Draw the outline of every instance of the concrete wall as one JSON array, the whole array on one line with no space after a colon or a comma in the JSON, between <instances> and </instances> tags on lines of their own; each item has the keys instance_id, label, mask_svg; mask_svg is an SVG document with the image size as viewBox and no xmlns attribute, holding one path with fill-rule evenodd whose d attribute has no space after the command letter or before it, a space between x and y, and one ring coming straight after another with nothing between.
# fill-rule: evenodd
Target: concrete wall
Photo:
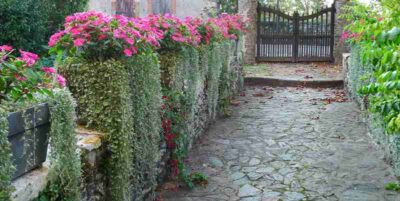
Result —
<instances>
[{"instance_id":1,"label":"concrete wall","mask_svg":"<svg viewBox=\"0 0 400 201\"><path fill-rule=\"evenodd\" d=\"M112 0L89 0L88 9L89 10L93 10L102 12L110 15L113 14L112 7Z\"/></svg>"}]
</instances>

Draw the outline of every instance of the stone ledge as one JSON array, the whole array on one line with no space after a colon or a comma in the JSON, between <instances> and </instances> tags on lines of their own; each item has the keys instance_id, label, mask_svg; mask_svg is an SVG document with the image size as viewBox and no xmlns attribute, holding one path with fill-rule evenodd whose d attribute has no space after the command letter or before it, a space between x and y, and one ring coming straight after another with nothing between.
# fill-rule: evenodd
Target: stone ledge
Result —
<instances>
[{"instance_id":1,"label":"stone ledge","mask_svg":"<svg viewBox=\"0 0 400 201\"><path fill-rule=\"evenodd\" d=\"M12 195L12 200L15 201L27 201L37 197L42 190L46 187L47 183L47 176L49 171L48 164L44 164L41 168L36 169L18 178L12 182L12 186L16 189L15 190Z\"/></svg>"}]
</instances>

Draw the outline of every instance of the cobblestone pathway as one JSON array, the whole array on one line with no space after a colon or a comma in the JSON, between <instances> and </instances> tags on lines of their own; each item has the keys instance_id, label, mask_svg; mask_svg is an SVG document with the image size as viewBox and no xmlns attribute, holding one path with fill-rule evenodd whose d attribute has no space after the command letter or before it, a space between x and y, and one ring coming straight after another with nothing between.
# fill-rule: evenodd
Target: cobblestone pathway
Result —
<instances>
[{"instance_id":1,"label":"cobblestone pathway","mask_svg":"<svg viewBox=\"0 0 400 201\"><path fill-rule=\"evenodd\" d=\"M231 200L256 201L260 200L269 201L325 200L330 201L396 201L400 200L400 194L384 190L384 186L387 182L395 180L392 170L384 161L383 153L367 135L366 127L359 118L360 112L355 104L349 101L344 102L340 91L329 89L275 88L261 88L245 90L246 96L237 98L241 105L235 107L231 117L218 121L206 134L202 136L199 143L194 146L189 155L189 165L193 170L205 173L209 178L209 184L205 187L197 187L192 190L181 188L177 191L163 190L160 194L164 201L208 201Z\"/></svg>"}]
</instances>

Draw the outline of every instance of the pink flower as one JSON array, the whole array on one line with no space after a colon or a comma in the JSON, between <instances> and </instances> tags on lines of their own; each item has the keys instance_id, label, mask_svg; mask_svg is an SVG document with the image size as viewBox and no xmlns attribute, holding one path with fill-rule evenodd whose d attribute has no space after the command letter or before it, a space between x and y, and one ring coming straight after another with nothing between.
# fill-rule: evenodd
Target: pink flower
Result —
<instances>
[{"instance_id":1,"label":"pink flower","mask_svg":"<svg viewBox=\"0 0 400 201\"><path fill-rule=\"evenodd\" d=\"M129 57L132 56L132 51L129 49L124 49L124 54Z\"/></svg>"},{"instance_id":2,"label":"pink flower","mask_svg":"<svg viewBox=\"0 0 400 201\"><path fill-rule=\"evenodd\" d=\"M349 37L350 39L350 33L346 31L344 32L343 32L340 38L340 41L343 42L347 40Z\"/></svg>"},{"instance_id":3,"label":"pink flower","mask_svg":"<svg viewBox=\"0 0 400 201\"><path fill-rule=\"evenodd\" d=\"M101 34L98 36L98 40L103 40L107 38L107 35L105 34Z\"/></svg>"},{"instance_id":4,"label":"pink flower","mask_svg":"<svg viewBox=\"0 0 400 201\"><path fill-rule=\"evenodd\" d=\"M57 75L57 80L58 84L62 87L65 87L66 85L66 80L63 76L59 75Z\"/></svg>"},{"instance_id":5,"label":"pink flower","mask_svg":"<svg viewBox=\"0 0 400 201\"><path fill-rule=\"evenodd\" d=\"M133 45L134 44L134 40L131 38L126 38L125 40L128 44Z\"/></svg>"},{"instance_id":6,"label":"pink flower","mask_svg":"<svg viewBox=\"0 0 400 201\"><path fill-rule=\"evenodd\" d=\"M0 51L4 51L9 52L13 49L13 47L8 45L4 45L0 46Z\"/></svg>"},{"instance_id":7,"label":"pink flower","mask_svg":"<svg viewBox=\"0 0 400 201\"><path fill-rule=\"evenodd\" d=\"M72 36L76 36L80 34L81 32L82 31L76 28L74 28L70 30L70 34L71 32Z\"/></svg>"},{"instance_id":8,"label":"pink flower","mask_svg":"<svg viewBox=\"0 0 400 201\"><path fill-rule=\"evenodd\" d=\"M36 54L20 50L18 51L21 53L21 57L18 58L18 60L24 61L27 66L30 67L34 65L39 58Z\"/></svg>"},{"instance_id":9,"label":"pink flower","mask_svg":"<svg viewBox=\"0 0 400 201\"><path fill-rule=\"evenodd\" d=\"M42 67L42 70L47 74L54 74L56 72L54 68L52 67Z\"/></svg>"},{"instance_id":10,"label":"pink flower","mask_svg":"<svg viewBox=\"0 0 400 201\"><path fill-rule=\"evenodd\" d=\"M85 40L81 38L76 39L74 41L74 45L75 47L79 47L84 45Z\"/></svg>"},{"instance_id":11,"label":"pink flower","mask_svg":"<svg viewBox=\"0 0 400 201\"><path fill-rule=\"evenodd\" d=\"M62 32L58 32L54 34L50 37L50 39L48 43L48 46L51 47L55 45L65 33L64 31L60 31Z\"/></svg>"}]
</instances>

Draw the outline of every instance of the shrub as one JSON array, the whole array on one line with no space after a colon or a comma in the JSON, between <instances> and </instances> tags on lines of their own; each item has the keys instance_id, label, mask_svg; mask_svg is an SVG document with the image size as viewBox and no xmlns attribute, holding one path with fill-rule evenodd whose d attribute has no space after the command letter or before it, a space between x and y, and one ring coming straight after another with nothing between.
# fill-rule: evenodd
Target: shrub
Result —
<instances>
[{"instance_id":1,"label":"shrub","mask_svg":"<svg viewBox=\"0 0 400 201\"><path fill-rule=\"evenodd\" d=\"M152 46L158 46L161 35L160 31L146 25L143 21L137 20L132 20L126 17L117 15L113 17L110 17L98 12L90 11L92 12L77 13L67 17L63 30L56 33L51 36L48 45L52 48L50 53L57 53L60 51L64 51L68 57L81 57L90 60L97 60L104 61L112 58L116 59L124 57L129 57L139 52L146 52L146 50Z\"/></svg>"},{"instance_id":2,"label":"shrub","mask_svg":"<svg viewBox=\"0 0 400 201\"><path fill-rule=\"evenodd\" d=\"M390 0L383 0L379 5L372 9L356 2L346 10L352 11L343 16L351 22L342 36L342 40L346 40L351 44L358 47L359 53L361 56L361 62L367 67L372 66L372 73L369 82L360 88L360 92L365 95L369 95L370 106L373 111L383 116L386 124L386 130L390 133L398 133L400 130L400 97L398 92L400 85L398 69L400 62L399 50L400 44L400 28L398 23L400 19L400 11L399 13L400 4L398 1Z\"/></svg>"}]
</instances>

